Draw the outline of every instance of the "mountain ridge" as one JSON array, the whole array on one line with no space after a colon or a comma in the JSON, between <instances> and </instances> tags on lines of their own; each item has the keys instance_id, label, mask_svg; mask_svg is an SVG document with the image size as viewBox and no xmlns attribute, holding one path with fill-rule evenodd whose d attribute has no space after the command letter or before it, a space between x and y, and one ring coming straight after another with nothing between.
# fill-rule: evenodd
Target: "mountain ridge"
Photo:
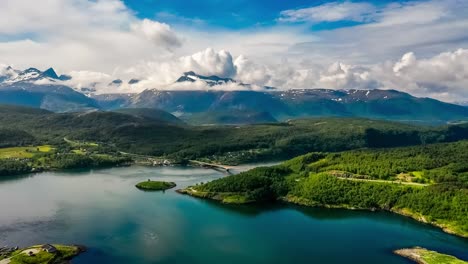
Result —
<instances>
[{"instance_id":1,"label":"mountain ridge","mask_svg":"<svg viewBox=\"0 0 468 264\"><path fill-rule=\"evenodd\" d=\"M405 121L417 121L442 123L457 120L468 120L468 107L443 102L430 98L421 98L396 90L387 90L379 89L365 90L353 89L345 90L323 89L325 88L279 90L272 88L260 90L252 90L249 84L244 84L231 78L223 78L215 75L209 76L199 75L192 71L185 72L175 83L186 83L189 89L192 83L200 81L205 82L210 89L199 90L195 89L174 90L156 89L146 89L140 93L112 94L96 94L92 91L89 93L64 85L64 80L69 80L69 76L57 74L54 69L50 68L43 72L31 67L21 72L8 66L0 77L0 103L5 103L32 106L58 112L87 110L92 109L109 110L123 108L151 108L160 109L173 114L184 119L206 112L230 113L231 117L225 116L222 120L237 120L241 123L251 123L236 119L237 113L255 113L259 118L263 112L268 114L258 119L267 120L286 120L292 118L329 116L358 117ZM240 90L223 90L216 87L231 83L239 85ZM126 81L117 78L108 85L119 86L127 82L137 83L137 79ZM51 81L46 84L38 81Z\"/></svg>"}]
</instances>

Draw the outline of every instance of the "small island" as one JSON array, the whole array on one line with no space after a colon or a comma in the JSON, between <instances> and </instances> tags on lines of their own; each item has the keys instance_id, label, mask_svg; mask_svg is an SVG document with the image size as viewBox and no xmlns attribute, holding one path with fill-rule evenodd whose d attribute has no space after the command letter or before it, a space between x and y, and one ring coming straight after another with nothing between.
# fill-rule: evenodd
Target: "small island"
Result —
<instances>
[{"instance_id":1,"label":"small island","mask_svg":"<svg viewBox=\"0 0 468 264\"><path fill-rule=\"evenodd\" d=\"M69 263L70 260L80 254L80 253L85 251L85 248L81 246L71 245L73 246L53 244L45 244L43 245L37 245L26 248L21 249L17 247L12 248L4 247L0 247L0 264L21 264L25 263L32 264L61 263Z\"/></svg>"},{"instance_id":2,"label":"small island","mask_svg":"<svg viewBox=\"0 0 468 264\"><path fill-rule=\"evenodd\" d=\"M395 249L394 253L403 257L405 257L417 263L424 264L467 264L468 262L461 260L449 255L443 254L423 248L419 247L411 248L396 250Z\"/></svg>"},{"instance_id":3,"label":"small island","mask_svg":"<svg viewBox=\"0 0 468 264\"><path fill-rule=\"evenodd\" d=\"M136 185L137 188L141 190L150 191L162 191L176 187L176 184L173 182L157 181L153 181L149 180L147 181L141 182L137 184Z\"/></svg>"}]
</instances>

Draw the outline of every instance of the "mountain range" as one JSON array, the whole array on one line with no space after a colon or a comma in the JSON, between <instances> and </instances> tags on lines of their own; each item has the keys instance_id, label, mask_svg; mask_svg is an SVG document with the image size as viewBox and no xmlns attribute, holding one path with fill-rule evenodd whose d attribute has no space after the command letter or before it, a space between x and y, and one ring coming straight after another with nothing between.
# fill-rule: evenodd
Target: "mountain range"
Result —
<instances>
[{"instance_id":1,"label":"mountain range","mask_svg":"<svg viewBox=\"0 0 468 264\"><path fill-rule=\"evenodd\" d=\"M72 77L67 75L59 75L51 68L43 72L32 67L22 72L9 67L0 72L0 103L35 107L58 112L94 110L115 110L123 108L144 108L159 109L170 113L188 122L202 123L236 124L280 121L294 118L327 116L350 117L359 117L405 121L440 123L458 120L468 120L468 107L443 102L429 98L420 98L395 90L363 90L303 89L281 90L270 87L264 87L259 90L253 90L251 85L242 83L230 78L198 75L194 72L185 72L175 83L182 83L189 87L192 83L203 82L210 88L202 90L173 90L147 89L140 93L112 94L96 94L94 89L75 89L67 84ZM240 90L224 90L219 87L228 84L237 84ZM120 86L124 81L117 79L107 85ZM127 83L138 83L139 79L130 79Z\"/></svg>"}]
</instances>

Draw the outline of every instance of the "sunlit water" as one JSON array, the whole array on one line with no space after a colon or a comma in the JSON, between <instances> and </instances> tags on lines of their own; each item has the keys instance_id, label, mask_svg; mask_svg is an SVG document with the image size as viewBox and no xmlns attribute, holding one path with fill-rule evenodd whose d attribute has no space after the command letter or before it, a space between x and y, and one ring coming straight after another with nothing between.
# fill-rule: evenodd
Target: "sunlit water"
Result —
<instances>
[{"instance_id":1,"label":"sunlit water","mask_svg":"<svg viewBox=\"0 0 468 264\"><path fill-rule=\"evenodd\" d=\"M408 263L408 261L392 254L392 250L404 247L421 246L455 255L468 260L468 240L446 234L435 228L390 213L304 208L285 206L227 206L178 194L171 190L164 192L144 192L133 187L137 182L149 179L177 182L178 188L226 176L222 173L199 168L169 167L158 168L142 167L125 167L91 171L44 173L0 179L0 245L24 246L45 243L82 244L88 246L89 251L73 260L74 264L89 263L265 263Z\"/></svg>"}]
</instances>

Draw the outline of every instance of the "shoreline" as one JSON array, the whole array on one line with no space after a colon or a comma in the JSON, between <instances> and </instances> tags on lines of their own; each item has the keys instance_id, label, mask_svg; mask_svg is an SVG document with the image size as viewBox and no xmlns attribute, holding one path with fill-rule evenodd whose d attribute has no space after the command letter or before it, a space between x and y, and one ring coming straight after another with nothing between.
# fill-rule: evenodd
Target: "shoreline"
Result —
<instances>
[{"instance_id":1,"label":"shoreline","mask_svg":"<svg viewBox=\"0 0 468 264\"><path fill-rule=\"evenodd\" d=\"M462 238L468 238L468 233L458 232L455 230L451 229L445 225L433 222L429 222L423 217L418 217L416 213L409 212L404 209L388 209L388 210L377 208L362 208L345 205L323 205L300 197L284 196L275 201L272 201L272 203L278 202L293 205L308 207L322 208L335 209L358 210L373 212L378 211L384 211L412 219L420 223L429 225L433 227L437 228L445 233ZM176 190L177 193L190 196L195 198L206 199L226 204L250 204L257 203L256 201L238 200L232 201L228 199L230 196L234 196L237 194L229 193L217 193L199 192L190 187Z\"/></svg>"},{"instance_id":2,"label":"shoreline","mask_svg":"<svg viewBox=\"0 0 468 264\"><path fill-rule=\"evenodd\" d=\"M311 207L326 208L335 209L358 210L369 211L373 212L378 211L384 211L389 212L394 214L412 219L420 223L429 225L433 227L437 228L445 233L459 237L464 238L468 238L468 233L457 232L457 231L451 229L445 225L433 222L429 222L422 216L418 217L417 214L404 209L389 209L367 208L363 208L353 207L345 205L323 205L304 200L303 198L291 197L282 197L279 201L300 206Z\"/></svg>"},{"instance_id":3,"label":"shoreline","mask_svg":"<svg viewBox=\"0 0 468 264\"><path fill-rule=\"evenodd\" d=\"M155 165L145 164L137 162L133 162L129 163L124 163L115 165L86 167L78 168L63 169L47 168L49 169L43 168L37 169L26 172L10 174L6 175L0 175L0 180L3 178L14 177L32 175L40 173L53 172L73 172L73 171L107 169L115 168L136 166L147 167L152 167L156 168L163 167L182 167L201 168L209 170L212 170L230 175L233 174L229 171L223 170L205 166L200 166L189 164L182 164L176 163L167 165L161 164ZM234 169L234 170L243 166L247 166L250 164L249 163L241 164L233 166L230 166L230 169Z\"/></svg>"},{"instance_id":4,"label":"shoreline","mask_svg":"<svg viewBox=\"0 0 468 264\"><path fill-rule=\"evenodd\" d=\"M81 254L87 251L86 246L80 245L73 245L51 244L41 244L23 248L15 247L0 247L0 264L10 264L11 262L32 263L36 263L37 258L42 261L45 259L49 259L47 263L71 263L71 260Z\"/></svg>"},{"instance_id":5,"label":"shoreline","mask_svg":"<svg viewBox=\"0 0 468 264\"><path fill-rule=\"evenodd\" d=\"M419 254L417 254L416 250L420 248L406 248L404 249L394 250L393 253L399 256L406 258L419 264L429 264L423 260Z\"/></svg>"},{"instance_id":6,"label":"shoreline","mask_svg":"<svg viewBox=\"0 0 468 264\"><path fill-rule=\"evenodd\" d=\"M414 247L412 248L406 248L395 250L392 252L397 255L408 259L416 263L421 264L437 264L441 263L462 264L466 264L467 262L450 255L445 254L434 251L429 250L425 248L419 247Z\"/></svg>"},{"instance_id":7,"label":"shoreline","mask_svg":"<svg viewBox=\"0 0 468 264\"><path fill-rule=\"evenodd\" d=\"M359 210L375 212L373 211L384 211L409 218L410 218L420 223L429 225L435 227L448 234L463 238L468 238L468 233L461 232L451 229L446 225L427 221L425 217L416 213L412 212L405 208L399 209L395 208L395 209L363 208L354 207L346 205L324 205L312 202L307 200L303 198L295 197L282 197L278 200L280 201L291 204L308 207L316 207L336 209Z\"/></svg>"},{"instance_id":8,"label":"shoreline","mask_svg":"<svg viewBox=\"0 0 468 264\"><path fill-rule=\"evenodd\" d=\"M363 208L358 208L345 205L323 205L298 197L280 197L277 201L301 206L337 209L373 211L380 210L390 212L395 214L413 219L420 223L427 224L438 228L448 234L463 238L468 238L468 233L463 233L452 229L445 224L427 221L422 215L409 211L404 208L400 209L393 209ZM182 189L177 189L174 191L180 194L187 195L197 198L206 199L228 204L249 204L256 203L256 201L237 199L238 194L234 193L216 193L198 192L190 187ZM123 164L99 167L79 168L85 170L102 169L137 166L150 167L164 167L168 166L177 167L185 167L202 168L212 170L230 175L231 175L231 172L218 169L211 166L201 166L194 164L174 164L166 165L162 164L158 165L144 165L134 162ZM68 169L56 170L52 169L50 170L45 170L12 175L0 176L0 180L4 177L15 177L47 172L63 172L72 171L76 169ZM255 166L263 163L247 163L228 167L235 170L235 169L250 165ZM144 188L140 190L147 191ZM265 164L269 164L267 161Z\"/></svg>"}]
</instances>

